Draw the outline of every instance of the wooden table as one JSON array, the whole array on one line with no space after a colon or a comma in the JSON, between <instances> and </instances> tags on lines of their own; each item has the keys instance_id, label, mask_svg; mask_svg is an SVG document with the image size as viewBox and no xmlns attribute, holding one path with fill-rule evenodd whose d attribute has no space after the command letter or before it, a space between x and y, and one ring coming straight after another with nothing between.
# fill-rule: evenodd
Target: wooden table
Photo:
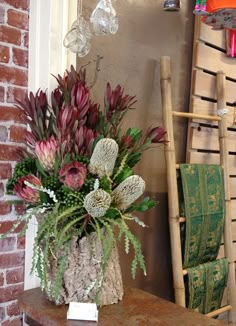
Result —
<instances>
[{"instance_id":1,"label":"wooden table","mask_svg":"<svg viewBox=\"0 0 236 326\"><path fill-rule=\"evenodd\" d=\"M133 289L129 288L125 290L125 294L123 300L117 304L103 307L99 310L99 326L185 326L215 326L226 325L224 322L206 317L197 313L191 312L177 305L138 289ZM47 300L39 288L36 289L28 290L19 296L19 303L21 311L25 313L28 318L27 323L31 326L93 326L98 325L93 322L71 321L66 321L67 306L57 306Z\"/></svg>"}]
</instances>

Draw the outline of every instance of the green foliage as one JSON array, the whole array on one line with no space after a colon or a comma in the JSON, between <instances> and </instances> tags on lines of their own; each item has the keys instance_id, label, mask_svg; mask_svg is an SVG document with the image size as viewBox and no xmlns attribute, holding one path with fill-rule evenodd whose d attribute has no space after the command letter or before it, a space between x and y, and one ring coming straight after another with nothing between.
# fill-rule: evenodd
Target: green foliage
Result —
<instances>
[{"instance_id":1,"label":"green foliage","mask_svg":"<svg viewBox=\"0 0 236 326\"><path fill-rule=\"evenodd\" d=\"M130 128L127 130L125 135L127 136L131 136L132 138L133 143L138 143L140 140L142 136L142 132L139 128L135 127L131 128Z\"/></svg>"},{"instance_id":2,"label":"green foliage","mask_svg":"<svg viewBox=\"0 0 236 326\"><path fill-rule=\"evenodd\" d=\"M135 211L139 212L143 212L148 210L156 206L158 202L157 202L153 200L148 197L146 197L138 204L134 204L130 205L130 206L125 212L125 213L129 213Z\"/></svg>"},{"instance_id":3,"label":"green foliage","mask_svg":"<svg viewBox=\"0 0 236 326\"><path fill-rule=\"evenodd\" d=\"M42 176L47 177L48 175L45 171L43 167L41 165L38 159L36 159L36 164L37 170Z\"/></svg>"},{"instance_id":4,"label":"green foliage","mask_svg":"<svg viewBox=\"0 0 236 326\"><path fill-rule=\"evenodd\" d=\"M139 241L133 234L130 230L128 226L125 222L124 217L121 221L118 220L114 220L106 219L107 222L114 225L118 227L119 231L119 237L117 238L121 239L121 237L124 233L125 239L125 250L127 254L129 251L129 245L130 243L133 247L134 251L134 258L132 262L131 271L131 273L134 280L135 277L138 264L143 271L145 276L146 274L146 270L144 258L141 247L141 243Z\"/></svg>"},{"instance_id":5,"label":"green foliage","mask_svg":"<svg viewBox=\"0 0 236 326\"><path fill-rule=\"evenodd\" d=\"M100 188L104 190L108 193L111 193L112 191L112 184L110 178L106 177L108 176L103 176L100 180Z\"/></svg>"}]
</instances>

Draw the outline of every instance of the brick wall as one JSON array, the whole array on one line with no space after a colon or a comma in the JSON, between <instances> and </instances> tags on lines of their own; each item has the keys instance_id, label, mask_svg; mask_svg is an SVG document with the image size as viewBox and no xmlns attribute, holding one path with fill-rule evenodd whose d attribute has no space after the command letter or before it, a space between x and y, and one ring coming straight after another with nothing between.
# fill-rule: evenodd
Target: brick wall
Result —
<instances>
[{"instance_id":1,"label":"brick wall","mask_svg":"<svg viewBox=\"0 0 236 326\"><path fill-rule=\"evenodd\" d=\"M28 44L28 18L29 0L0 0L0 234L5 232L10 229L22 209L19 205L10 206L6 201L7 197L4 193L7 179L11 176L17 157L15 151L17 147L22 145L24 135L25 125L19 110L15 107L16 99L21 99L27 90ZM23 291L24 265L24 250L25 242L24 237L20 237L19 233L22 228L21 225L16 231L5 239L0 239L0 324L3 326L17 326L22 325L19 310L16 299L19 293Z\"/></svg>"}]
</instances>

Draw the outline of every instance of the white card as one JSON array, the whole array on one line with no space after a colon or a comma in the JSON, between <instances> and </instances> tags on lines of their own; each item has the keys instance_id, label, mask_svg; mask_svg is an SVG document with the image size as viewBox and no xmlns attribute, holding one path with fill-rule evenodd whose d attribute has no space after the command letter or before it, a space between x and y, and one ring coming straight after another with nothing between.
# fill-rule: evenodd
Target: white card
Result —
<instances>
[{"instance_id":1,"label":"white card","mask_svg":"<svg viewBox=\"0 0 236 326\"><path fill-rule=\"evenodd\" d=\"M94 303L84 303L72 302L70 303L69 304L69 308L67 312L67 319L79 320L92 321L98 322L98 312L97 305Z\"/></svg>"}]
</instances>

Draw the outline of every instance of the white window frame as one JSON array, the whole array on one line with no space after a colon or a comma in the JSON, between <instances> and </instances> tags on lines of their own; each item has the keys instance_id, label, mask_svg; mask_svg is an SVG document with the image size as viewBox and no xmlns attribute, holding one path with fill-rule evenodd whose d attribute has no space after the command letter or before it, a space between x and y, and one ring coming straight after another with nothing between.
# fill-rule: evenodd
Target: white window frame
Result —
<instances>
[{"instance_id":1,"label":"white window frame","mask_svg":"<svg viewBox=\"0 0 236 326\"><path fill-rule=\"evenodd\" d=\"M45 90L46 88L49 94L56 85L55 79L51 76L59 74L63 75L64 71L72 64L76 67L76 57L74 54L70 54L67 49L63 47L63 39L70 27L72 23L76 18L77 8L77 0L31 0L30 5L29 40L29 58L28 81L28 87L29 91L36 92L39 88ZM33 275L30 275L33 251L34 238L37 231L37 222L32 218L27 231L26 236L25 261L25 273L24 286L25 290L37 287L39 286L39 281L37 277Z\"/></svg>"}]
</instances>

